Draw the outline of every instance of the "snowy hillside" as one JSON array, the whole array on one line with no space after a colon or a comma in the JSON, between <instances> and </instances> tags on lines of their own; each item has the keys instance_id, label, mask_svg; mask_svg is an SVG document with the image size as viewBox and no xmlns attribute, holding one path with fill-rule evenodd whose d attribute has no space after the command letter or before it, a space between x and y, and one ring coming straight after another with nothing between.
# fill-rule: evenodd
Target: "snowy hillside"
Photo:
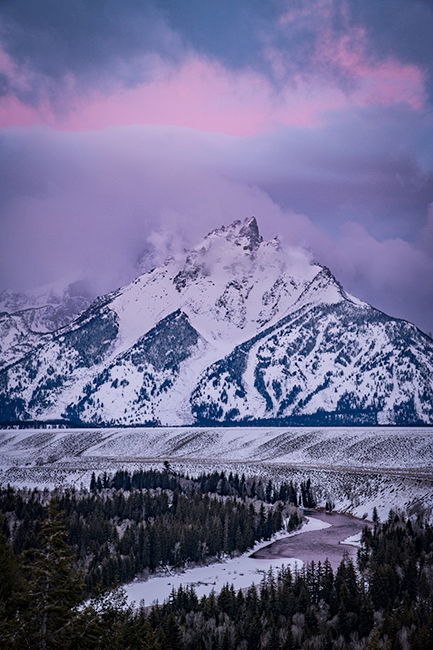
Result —
<instances>
[{"instance_id":1,"label":"snowy hillside","mask_svg":"<svg viewBox=\"0 0 433 650\"><path fill-rule=\"evenodd\" d=\"M386 517L390 508L425 508L433 515L433 428L352 427L298 428L270 427L228 428L105 428L66 430L3 430L0 434L0 483L44 487L64 484L89 485L92 471L113 473L121 468L131 471L148 466L162 467L164 459L180 471L197 474L216 470L263 477L263 486L269 478L276 482L293 480L298 486L310 476L319 504L323 505L330 498L338 510L346 510L360 516L367 512L371 518L373 506L377 507L381 517Z\"/></svg>"},{"instance_id":2,"label":"snowy hillside","mask_svg":"<svg viewBox=\"0 0 433 650\"><path fill-rule=\"evenodd\" d=\"M47 429L43 430L2 430L0 437L0 466L37 466L70 463L82 466L97 459L110 460L158 461L163 458L182 461L264 462L273 464L300 465L306 468L356 468L360 470L422 474L433 477L433 428L353 427L308 428L304 427L201 428L197 427L161 428L105 428L66 430Z\"/></svg>"},{"instance_id":3,"label":"snowy hillside","mask_svg":"<svg viewBox=\"0 0 433 650\"><path fill-rule=\"evenodd\" d=\"M0 316L0 369L5 367L11 365L36 349L39 345L43 345L50 337L49 333L44 335L33 331L28 326L24 315L20 313L14 314L2 313Z\"/></svg>"},{"instance_id":4,"label":"snowy hillside","mask_svg":"<svg viewBox=\"0 0 433 650\"><path fill-rule=\"evenodd\" d=\"M394 320L371 308L346 301L341 301L333 305L323 304L298 310L269 330L235 349L229 357L213 365L205 372L192 396L193 412L198 422L214 422L260 420L283 424L391 424L404 425L408 423L433 422L433 397L431 377L432 343L408 323Z\"/></svg>"},{"instance_id":5,"label":"snowy hillside","mask_svg":"<svg viewBox=\"0 0 433 650\"><path fill-rule=\"evenodd\" d=\"M89 290L84 282L73 282L65 285L61 283L48 285L34 291L22 292L4 291L0 293L0 369L14 363L51 339L48 333L55 331L67 325L83 311L88 307L91 301Z\"/></svg>"},{"instance_id":6,"label":"snowy hillside","mask_svg":"<svg viewBox=\"0 0 433 650\"><path fill-rule=\"evenodd\" d=\"M0 420L7 421L22 419L65 419L78 423L183 425L197 423L263 422L289 424L433 424L433 341L412 325L389 317L348 295L327 268L309 262L300 251L283 251L277 239L263 243L254 218L212 232L184 259L170 259L166 264L138 277L133 283L99 299L70 324L37 342L37 347L11 365L13 345L3 347L3 358L11 360L0 374Z\"/></svg>"}]
</instances>

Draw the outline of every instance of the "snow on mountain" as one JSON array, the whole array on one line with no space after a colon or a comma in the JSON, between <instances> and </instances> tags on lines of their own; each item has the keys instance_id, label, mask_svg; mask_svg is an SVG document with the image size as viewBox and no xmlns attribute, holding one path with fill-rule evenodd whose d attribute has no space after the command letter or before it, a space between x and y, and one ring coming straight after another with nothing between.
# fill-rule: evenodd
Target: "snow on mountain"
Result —
<instances>
[{"instance_id":1,"label":"snow on mountain","mask_svg":"<svg viewBox=\"0 0 433 650\"><path fill-rule=\"evenodd\" d=\"M21 313L13 314L4 313L0 313L0 369L12 364L33 351L39 346L49 339L50 335L43 335L37 332L33 332L28 326L25 318Z\"/></svg>"},{"instance_id":2,"label":"snow on mountain","mask_svg":"<svg viewBox=\"0 0 433 650\"><path fill-rule=\"evenodd\" d=\"M79 280L73 282L49 284L34 290L25 292L5 291L0 292L0 312L11 314L19 313L29 331L40 333L52 332L70 323L75 317L89 306L94 296L85 280Z\"/></svg>"},{"instance_id":3,"label":"snow on mountain","mask_svg":"<svg viewBox=\"0 0 433 650\"><path fill-rule=\"evenodd\" d=\"M433 423L433 343L411 324L391 318L348 295L327 268L311 263L303 253L295 250L284 251L276 239L263 243L254 217L211 232L185 259L170 259L166 264L138 277L133 283L99 299L70 324L52 333L39 347L0 372L0 420L65 418L77 422L130 425L147 423L170 425L263 421L277 423L396 424Z\"/></svg>"},{"instance_id":4,"label":"snow on mountain","mask_svg":"<svg viewBox=\"0 0 433 650\"><path fill-rule=\"evenodd\" d=\"M256 421L312 425L321 424L398 424L433 422L433 389L432 374L433 346L431 340L407 322L395 320L368 306L343 299L333 304L324 301L303 305L276 325L236 348L229 356L208 368L201 378L191 398L193 412L197 421L202 423L217 422Z\"/></svg>"},{"instance_id":5,"label":"snow on mountain","mask_svg":"<svg viewBox=\"0 0 433 650\"><path fill-rule=\"evenodd\" d=\"M91 293L85 281L77 281L69 284L61 283L51 284L32 291L24 292L4 291L0 293L0 368L11 365L51 339L49 333L67 325L83 311L88 307L91 301Z\"/></svg>"}]
</instances>

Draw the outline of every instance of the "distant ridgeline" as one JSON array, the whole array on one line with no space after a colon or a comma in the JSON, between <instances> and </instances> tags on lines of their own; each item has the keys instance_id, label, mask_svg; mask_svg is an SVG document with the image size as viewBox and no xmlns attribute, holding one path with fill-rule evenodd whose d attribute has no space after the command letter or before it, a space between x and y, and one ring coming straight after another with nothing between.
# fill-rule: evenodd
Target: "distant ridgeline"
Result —
<instances>
[{"instance_id":1,"label":"distant ridgeline","mask_svg":"<svg viewBox=\"0 0 433 650\"><path fill-rule=\"evenodd\" d=\"M0 420L5 427L24 422L48 422L79 426L282 425L286 426L433 425L433 340L408 322L390 317L345 292L330 270L282 248L276 239L264 243L254 217L214 231L183 259L171 259L164 265L138 277L133 283L97 299L70 323L52 332L32 332L20 313L0 313Z\"/></svg>"},{"instance_id":2,"label":"distant ridgeline","mask_svg":"<svg viewBox=\"0 0 433 650\"><path fill-rule=\"evenodd\" d=\"M82 423L74 422L62 419L56 420L22 420L0 421L0 428L7 429L62 429L75 428L79 426L94 427L98 425L87 424L83 425Z\"/></svg>"}]
</instances>

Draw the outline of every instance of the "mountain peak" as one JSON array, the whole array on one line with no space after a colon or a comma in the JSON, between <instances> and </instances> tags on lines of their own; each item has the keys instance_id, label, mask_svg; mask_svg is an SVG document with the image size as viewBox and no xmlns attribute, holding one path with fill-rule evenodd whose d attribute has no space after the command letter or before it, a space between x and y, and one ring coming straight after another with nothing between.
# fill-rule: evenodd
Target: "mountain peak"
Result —
<instances>
[{"instance_id":1,"label":"mountain peak","mask_svg":"<svg viewBox=\"0 0 433 650\"><path fill-rule=\"evenodd\" d=\"M277 240L263 242L254 216L209 233L183 260L175 259L111 294L100 298L70 325L52 334L35 337L20 315L6 316L2 348L3 365L0 375L0 420L67 418L92 424L137 425L148 423L171 425L222 423L301 426L433 424L433 346L431 340L421 336L414 326L390 318L345 293L328 268L312 261L301 249L281 249ZM70 293L79 292L80 286L70 288Z\"/></svg>"},{"instance_id":2,"label":"mountain peak","mask_svg":"<svg viewBox=\"0 0 433 650\"><path fill-rule=\"evenodd\" d=\"M263 239L259 232L259 230L256 218L254 216L244 219L244 221L236 220L228 226L224 226L211 232L205 239L216 237L221 237L235 245L243 248L243 250L252 252L256 251L263 241Z\"/></svg>"},{"instance_id":3,"label":"mountain peak","mask_svg":"<svg viewBox=\"0 0 433 650\"><path fill-rule=\"evenodd\" d=\"M180 292L192 283L196 282L199 277L207 277L213 273L216 268L224 268L226 273L229 268L232 277L228 279L229 283L233 282L238 275L245 276L245 272L252 273L256 260L256 253L263 242L255 216L242 221L236 220L228 226L223 226L210 232L204 239L201 244L191 251L187 256L183 267L173 280L176 289Z\"/></svg>"},{"instance_id":4,"label":"mountain peak","mask_svg":"<svg viewBox=\"0 0 433 650\"><path fill-rule=\"evenodd\" d=\"M260 244L263 240L260 234L257 222L254 216L250 218L245 219L243 223L239 232L239 238L245 239L248 243L244 248L252 251L257 249Z\"/></svg>"}]
</instances>

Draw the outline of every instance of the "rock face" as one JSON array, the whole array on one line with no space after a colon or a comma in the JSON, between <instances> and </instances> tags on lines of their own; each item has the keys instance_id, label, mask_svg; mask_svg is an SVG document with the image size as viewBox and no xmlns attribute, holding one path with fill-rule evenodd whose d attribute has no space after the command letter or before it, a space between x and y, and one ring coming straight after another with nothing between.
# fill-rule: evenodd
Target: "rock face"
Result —
<instances>
[{"instance_id":1,"label":"rock face","mask_svg":"<svg viewBox=\"0 0 433 650\"><path fill-rule=\"evenodd\" d=\"M311 263L299 251L283 251L277 239L264 243L254 218L213 231L184 260L173 260L137 278L133 283L97 300L74 321L52 332L34 333L35 340L22 341L21 357L14 358L10 346L3 345L0 373L0 420L35 419L63 419L79 423L114 425L160 424L165 425L251 423L295 425L433 424L433 341L408 322L394 319L347 294L327 268Z\"/></svg>"}]
</instances>

